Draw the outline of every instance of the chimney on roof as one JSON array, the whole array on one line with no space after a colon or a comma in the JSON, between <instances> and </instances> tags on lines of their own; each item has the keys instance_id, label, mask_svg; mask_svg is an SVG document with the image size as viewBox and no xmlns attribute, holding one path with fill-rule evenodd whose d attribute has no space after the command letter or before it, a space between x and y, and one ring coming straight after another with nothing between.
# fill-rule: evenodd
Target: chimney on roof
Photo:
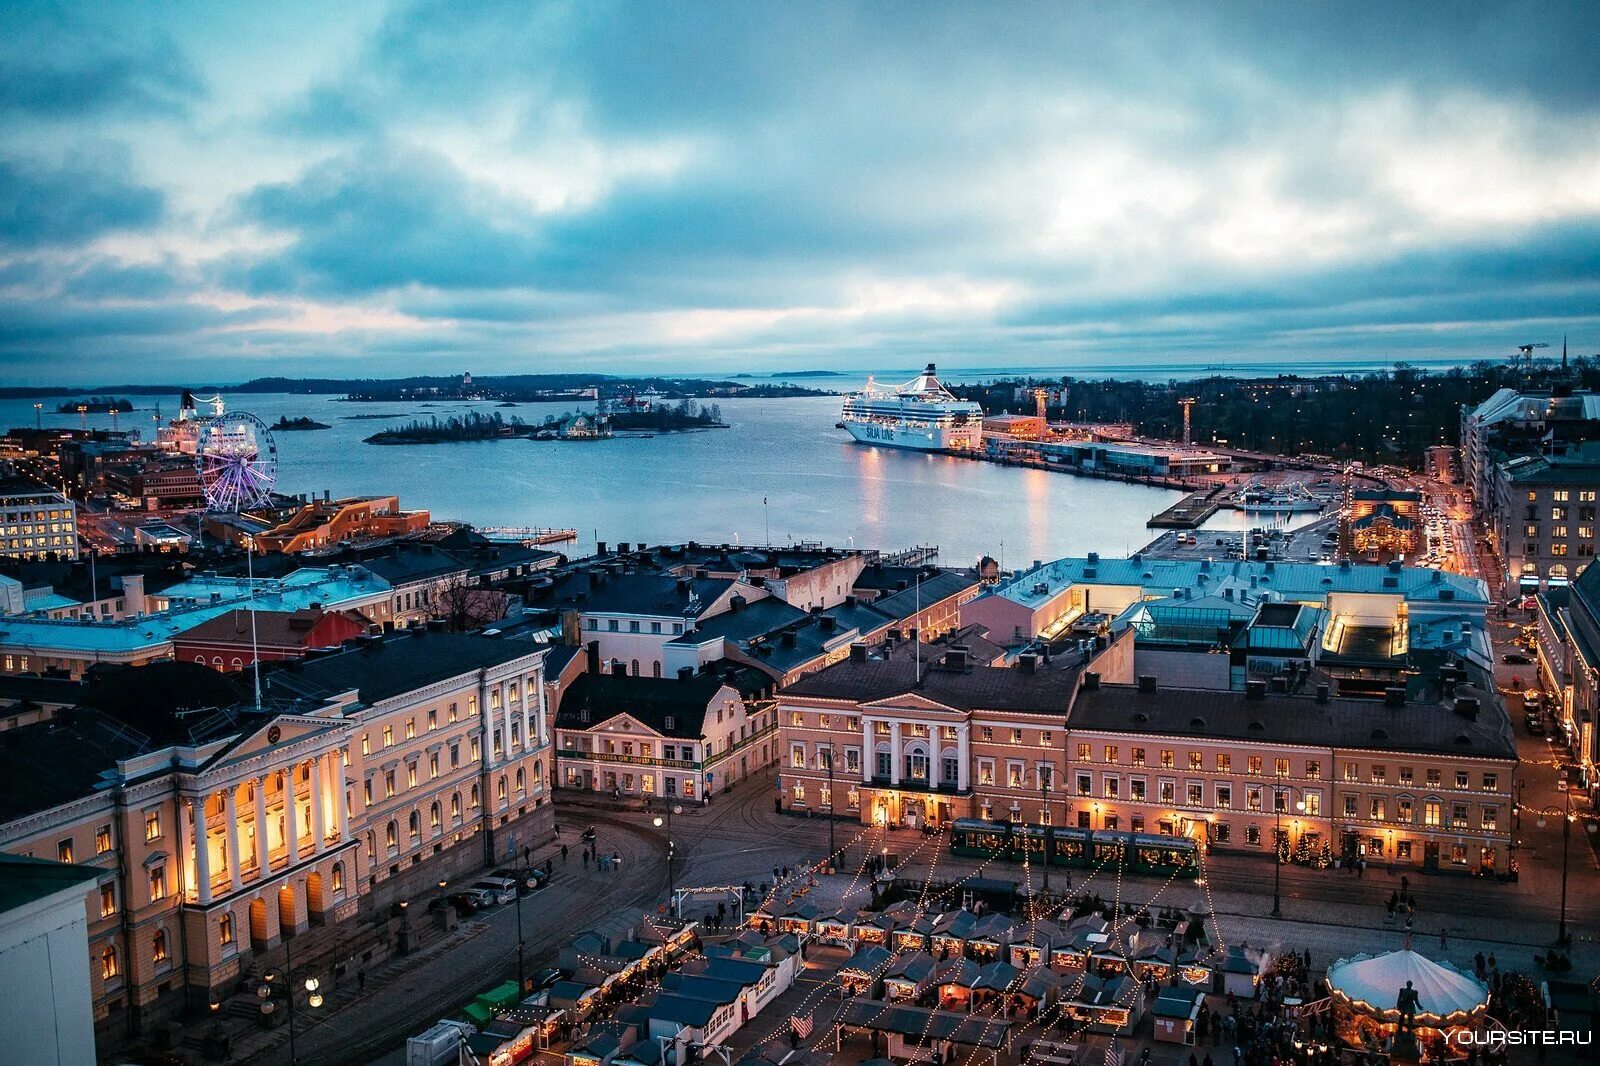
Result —
<instances>
[{"instance_id":1,"label":"chimney on roof","mask_svg":"<svg viewBox=\"0 0 1600 1066\"><path fill-rule=\"evenodd\" d=\"M594 568L589 571L590 588L595 589L599 589L605 584L605 573L599 568Z\"/></svg>"},{"instance_id":2,"label":"chimney on roof","mask_svg":"<svg viewBox=\"0 0 1600 1066\"><path fill-rule=\"evenodd\" d=\"M833 633L836 627L836 621L832 616L824 615L819 618L819 626L822 632L827 633Z\"/></svg>"},{"instance_id":3,"label":"chimney on roof","mask_svg":"<svg viewBox=\"0 0 1600 1066\"><path fill-rule=\"evenodd\" d=\"M616 676L627 676L627 667L623 660L615 658L612 662L612 673Z\"/></svg>"},{"instance_id":4,"label":"chimney on roof","mask_svg":"<svg viewBox=\"0 0 1600 1066\"><path fill-rule=\"evenodd\" d=\"M1461 718L1473 721L1477 719L1480 708L1480 702L1477 698L1460 697L1455 699L1453 707L1454 713Z\"/></svg>"},{"instance_id":5,"label":"chimney on roof","mask_svg":"<svg viewBox=\"0 0 1600 1066\"><path fill-rule=\"evenodd\" d=\"M692 681L694 674L694 668L685 666L679 668L677 672L678 679L682 682L687 682Z\"/></svg>"},{"instance_id":6,"label":"chimney on roof","mask_svg":"<svg viewBox=\"0 0 1600 1066\"><path fill-rule=\"evenodd\" d=\"M1269 687L1272 692L1278 694L1286 694L1288 690L1288 679L1281 675L1276 675L1269 679Z\"/></svg>"},{"instance_id":7,"label":"chimney on roof","mask_svg":"<svg viewBox=\"0 0 1600 1066\"><path fill-rule=\"evenodd\" d=\"M617 546L617 552L624 555L629 553L630 549L630 542L619 542Z\"/></svg>"},{"instance_id":8,"label":"chimney on roof","mask_svg":"<svg viewBox=\"0 0 1600 1066\"><path fill-rule=\"evenodd\" d=\"M603 556L607 554L607 543L603 541L597 541L596 550L596 555Z\"/></svg>"},{"instance_id":9,"label":"chimney on roof","mask_svg":"<svg viewBox=\"0 0 1600 1066\"><path fill-rule=\"evenodd\" d=\"M857 604L857 597L854 593L845 595L844 604L847 607L854 608Z\"/></svg>"},{"instance_id":10,"label":"chimney on roof","mask_svg":"<svg viewBox=\"0 0 1600 1066\"><path fill-rule=\"evenodd\" d=\"M1146 674L1138 676L1137 681L1138 691L1145 694L1154 693L1157 691L1158 684L1156 675Z\"/></svg>"},{"instance_id":11,"label":"chimney on roof","mask_svg":"<svg viewBox=\"0 0 1600 1066\"><path fill-rule=\"evenodd\" d=\"M1094 691L1100 689L1101 674L1096 671L1085 671L1081 676L1081 687L1086 690Z\"/></svg>"},{"instance_id":12,"label":"chimney on roof","mask_svg":"<svg viewBox=\"0 0 1600 1066\"><path fill-rule=\"evenodd\" d=\"M851 662L866 662L868 649L866 644L861 642L854 642L850 645L849 656Z\"/></svg>"},{"instance_id":13,"label":"chimney on roof","mask_svg":"<svg viewBox=\"0 0 1600 1066\"><path fill-rule=\"evenodd\" d=\"M1402 686L1387 686L1384 691L1384 705L1392 708L1403 708L1406 703L1406 688Z\"/></svg>"},{"instance_id":14,"label":"chimney on roof","mask_svg":"<svg viewBox=\"0 0 1600 1066\"><path fill-rule=\"evenodd\" d=\"M1034 674L1037 668L1038 662L1037 656L1031 653L1026 653L1019 656L1017 660L1017 666L1020 672L1024 674Z\"/></svg>"},{"instance_id":15,"label":"chimney on roof","mask_svg":"<svg viewBox=\"0 0 1600 1066\"><path fill-rule=\"evenodd\" d=\"M1323 704L1330 703L1331 687L1328 683L1322 683L1317 685L1316 690L1316 702Z\"/></svg>"},{"instance_id":16,"label":"chimney on roof","mask_svg":"<svg viewBox=\"0 0 1600 1066\"><path fill-rule=\"evenodd\" d=\"M953 672L966 672L968 660L968 649L964 647L950 647L944 655L944 664L947 669Z\"/></svg>"},{"instance_id":17,"label":"chimney on roof","mask_svg":"<svg viewBox=\"0 0 1600 1066\"><path fill-rule=\"evenodd\" d=\"M1261 700L1265 698L1267 689L1266 682L1260 679L1251 679L1246 681L1245 692L1246 698L1250 700Z\"/></svg>"},{"instance_id":18,"label":"chimney on roof","mask_svg":"<svg viewBox=\"0 0 1600 1066\"><path fill-rule=\"evenodd\" d=\"M598 675L601 671L599 648L598 640L589 642L586 646L587 672L593 675Z\"/></svg>"},{"instance_id":19,"label":"chimney on roof","mask_svg":"<svg viewBox=\"0 0 1600 1066\"><path fill-rule=\"evenodd\" d=\"M796 635L794 631L790 630L785 630L780 637L780 645L786 648L792 648L796 646Z\"/></svg>"}]
</instances>

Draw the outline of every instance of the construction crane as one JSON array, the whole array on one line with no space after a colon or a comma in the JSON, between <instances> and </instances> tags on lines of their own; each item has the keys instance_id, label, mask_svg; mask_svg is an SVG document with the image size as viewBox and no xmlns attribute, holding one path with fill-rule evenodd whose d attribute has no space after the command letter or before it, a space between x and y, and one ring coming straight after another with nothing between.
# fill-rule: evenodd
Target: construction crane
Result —
<instances>
[{"instance_id":1,"label":"construction crane","mask_svg":"<svg viewBox=\"0 0 1600 1066\"><path fill-rule=\"evenodd\" d=\"M1520 354L1520 359L1528 370L1531 371L1533 360L1533 351L1536 349L1542 349L1550 347L1548 343L1528 343L1517 346Z\"/></svg>"},{"instance_id":2,"label":"construction crane","mask_svg":"<svg viewBox=\"0 0 1600 1066\"><path fill-rule=\"evenodd\" d=\"M1178 402L1183 412L1183 432L1182 439L1184 446L1192 445L1192 428L1191 415L1192 409L1197 402L1195 397L1187 397L1179 400Z\"/></svg>"}]
</instances>

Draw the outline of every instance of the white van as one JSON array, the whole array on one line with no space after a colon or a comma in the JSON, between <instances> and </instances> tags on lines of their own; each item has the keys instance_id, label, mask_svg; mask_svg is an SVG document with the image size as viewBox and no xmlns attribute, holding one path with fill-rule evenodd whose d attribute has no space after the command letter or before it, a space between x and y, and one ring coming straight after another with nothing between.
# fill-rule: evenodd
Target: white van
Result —
<instances>
[{"instance_id":1,"label":"white van","mask_svg":"<svg viewBox=\"0 0 1600 1066\"><path fill-rule=\"evenodd\" d=\"M492 877L487 877L478 880L472 884L471 888L487 892L493 895L498 903L507 904L515 902L518 894L516 881L508 878Z\"/></svg>"}]
</instances>

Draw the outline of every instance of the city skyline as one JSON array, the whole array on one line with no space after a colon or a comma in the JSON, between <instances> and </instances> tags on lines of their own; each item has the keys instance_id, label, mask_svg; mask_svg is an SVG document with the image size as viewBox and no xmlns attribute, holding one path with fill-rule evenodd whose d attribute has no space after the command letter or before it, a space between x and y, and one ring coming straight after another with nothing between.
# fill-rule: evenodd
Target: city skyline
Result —
<instances>
[{"instance_id":1,"label":"city skyline","mask_svg":"<svg viewBox=\"0 0 1600 1066\"><path fill-rule=\"evenodd\" d=\"M1496 359L1524 342L1571 339L1574 356L1600 345L1593 299L1600 279L1600 86L1584 52L1600 25L1592 7L1509 4L1470 7L1121 9L798 6L366 5L333 11L288 5L258 10L174 4L152 9L30 5L1 14L0 375L15 384L481 372L730 373L918 366L1102 368L1122 364Z\"/></svg>"}]
</instances>

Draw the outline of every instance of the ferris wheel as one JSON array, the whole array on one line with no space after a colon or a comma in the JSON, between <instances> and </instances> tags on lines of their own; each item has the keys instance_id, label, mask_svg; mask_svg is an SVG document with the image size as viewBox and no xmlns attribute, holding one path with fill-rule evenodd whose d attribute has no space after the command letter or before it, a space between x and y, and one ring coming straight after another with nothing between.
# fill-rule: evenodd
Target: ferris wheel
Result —
<instances>
[{"instance_id":1,"label":"ferris wheel","mask_svg":"<svg viewBox=\"0 0 1600 1066\"><path fill-rule=\"evenodd\" d=\"M196 468L207 510L233 513L269 501L276 481L277 453L275 441L268 427L252 414L239 412L203 419L198 427L196 446Z\"/></svg>"}]
</instances>

